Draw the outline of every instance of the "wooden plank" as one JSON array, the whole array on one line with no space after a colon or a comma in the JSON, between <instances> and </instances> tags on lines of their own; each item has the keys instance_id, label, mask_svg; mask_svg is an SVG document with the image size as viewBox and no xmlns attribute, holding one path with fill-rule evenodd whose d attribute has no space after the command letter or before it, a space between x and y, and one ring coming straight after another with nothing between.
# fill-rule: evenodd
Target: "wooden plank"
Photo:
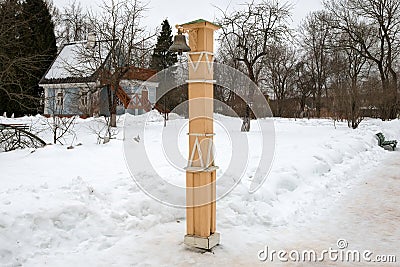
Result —
<instances>
[{"instance_id":1,"label":"wooden plank","mask_svg":"<svg viewBox=\"0 0 400 267\"><path fill-rule=\"evenodd\" d=\"M216 231L216 171L215 171L211 173L212 177L212 178L211 182L213 183L212 190L212 201L213 199L211 206L211 228L210 230L211 234L215 233Z\"/></svg>"},{"instance_id":2,"label":"wooden plank","mask_svg":"<svg viewBox=\"0 0 400 267\"><path fill-rule=\"evenodd\" d=\"M187 173L186 176L186 183L187 187L186 194L186 202L188 207L186 208L186 214L187 230L187 234L190 235L194 235L194 208L188 206L193 206L194 196L193 197L194 178L194 174L192 173Z\"/></svg>"},{"instance_id":3,"label":"wooden plank","mask_svg":"<svg viewBox=\"0 0 400 267\"><path fill-rule=\"evenodd\" d=\"M201 218L201 213L200 209L196 205L198 200L199 199L195 199L198 197L198 192L196 192L197 190L193 192L194 202L193 204L197 207L194 207L193 210L194 235L199 236L201 236L201 232L200 230L201 224L202 222L198 219ZM200 179L199 181L200 176L199 173L196 173L192 176L194 176L194 184L193 182L194 187L198 187L200 184Z\"/></svg>"},{"instance_id":4,"label":"wooden plank","mask_svg":"<svg viewBox=\"0 0 400 267\"><path fill-rule=\"evenodd\" d=\"M206 237L210 236L211 222L211 208L210 204L206 204L210 197L206 194L208 193L205 187L201 187L208 185L211 180L211 173L201 172L203 173L198 173L194 174L194 185L197 189L194 193L195 204L196 206L194 209L194 227L195 231L194 235L202 237ZM198 206L202 204L202 206Z\"/></svg>"}]
</instances>

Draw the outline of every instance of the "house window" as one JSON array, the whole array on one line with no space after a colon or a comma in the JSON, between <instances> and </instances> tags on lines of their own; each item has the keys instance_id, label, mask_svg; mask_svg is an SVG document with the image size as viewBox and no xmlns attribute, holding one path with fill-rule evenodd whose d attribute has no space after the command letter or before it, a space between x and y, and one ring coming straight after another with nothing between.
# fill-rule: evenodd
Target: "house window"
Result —
<instances>
[{"instance_id":1,"label":"house window","mask_svg":"<svg viewBox=\"0 0 400 267\"><path fill-rule=\"evenodd\" d=\"M88 105L88 93L86 92L80 92L80 103L82 107L87 107Z\"/></svg>"},{"instance_id":2,"label":"house window","mask_svg":"<svg viewBox=\"0 0 400 267\"><path fill-rule=\"evenodd\" d=\"M117 97L116 102L117 106L123 106L123 102Z\"/></svg>"},{"instance_id":3,"label":"house window","mask_svg":"<svg viewBox=\"0 0 400 267\"><path fill-rule=\"evenodd\" d=\"M58 107L62 107L63 105L64 99L63 94L62 92L58 92L56 98L56 104Z\"/></svg>"},{"instance_id":4,"label":"house window","mask_svg":"<svg viewBox=\"0 0 400 267\"><path fill-rule=\"evenodd\" d=\"M149 99L151 102L155 102L156 100L156 90L152 88L149 90Z\"/></svg>"}]
</instances>

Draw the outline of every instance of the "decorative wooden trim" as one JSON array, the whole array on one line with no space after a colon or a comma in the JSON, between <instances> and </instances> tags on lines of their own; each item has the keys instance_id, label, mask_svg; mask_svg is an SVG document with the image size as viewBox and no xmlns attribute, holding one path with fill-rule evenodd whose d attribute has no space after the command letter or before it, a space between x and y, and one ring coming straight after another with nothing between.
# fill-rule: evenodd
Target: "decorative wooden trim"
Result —
<instances>
[{"instance_id":1,"label":"decorative wooden trim","mask_svg":"<svg viewBox=\"0 0 400 267\"><path fill-rule=\"evenodd\" d=\"M195 72L197 72L201 62L206 62L208 70L211 74L213 71L214 57L214 53L209 52L205 51L201 51L203 52L189 52L187 56L189 65L192 67ZM195 62L194 63L191 56L193 55L199 55L199 59ZM203 57L205 58L205 61L202 61Z\"/></svg>"}]
</instances>

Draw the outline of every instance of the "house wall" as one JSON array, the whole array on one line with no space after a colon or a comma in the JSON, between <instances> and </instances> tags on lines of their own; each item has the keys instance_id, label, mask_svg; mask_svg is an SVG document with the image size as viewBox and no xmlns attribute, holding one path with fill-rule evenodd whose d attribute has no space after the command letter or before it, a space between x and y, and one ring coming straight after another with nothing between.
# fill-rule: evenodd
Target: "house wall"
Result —
<instances>
[{"instance_id":1,"label":"house wall","mask_svg":"<svg viewBox=\"0 0 400 267\"><path fill-rule=\"evenodd\" d=\"M101 89L98 92L99 97L98 98L98 102L95 104L98 106L99 110L98 116L108 116L110 115L109 110L109 105L107 88L105 87Z\"/></svg>"},{"instance_id":2,"label":"house wall","mask_svg":"<svg viewBox=\"0 0 400 267\"><path fill-rule=\"evenodd\" d=\"M78 108L74 105L76 94L79 94L79 89L76 88L66 89L47 88L47 99L44 114L53 115L82 115ZM62 92L62 99L58 94ZM62 101L62 105L58 105L60 101Z\"/></svg>"},{"instance_id":3,"label":"house wall","mask_svg":"<svg viewBox=\"0 0 400 267\"><path fill-rule=\"evenodd\" d=\"M109 116L108 92L106 87L99 89L94 92L90 89L96 85L77 84L77 85L59 84L61 85L48 85L44 86L45 95L45 99L44 115L59 115L70 116L74 115L85 116L91 116L95 115L104 116ZM121 82L121 86L131 98L137 93L141 98L142 90L148 90L148 99L152 107L156 104L156 100L157 83L128 82ZM125 109L123 105L117 105L117 114L120 115L126 112L136 115L140 115L146 113L146 111L142 109ZM88 91L92 91L93 93L88 94L87 107L82 106L81 99L81 92L86 92ZM58 107L57 103L57 93L63 93L63 105Z\"/></svg>"},{"instance_id":4,"label":"house wall","mask_svg":"<svg viewBox=\"0 0 400 267\"><path fill-rule=\"evenodd\" d=\"M44 87L45 95L44 115L54 115L73 116L71 115L87 116L87 115L91 116L93 112L92 105L92 97L89 92L89 86L75 86L67 87L63 85L58 86L54 85L52 86ZM62 100L59 94L60 92L62 95ZM83 98L87 98L84 101ZM58 105L62 103L62 105ZM86 105L82 104L86 103Z\"/></svg>"},{"instance_id":5,"label":"house wall","mask_svg":"<svg viewBox=\"0 0 400 267\"><path fill-rule=\"evenodd\" d=\"M132 99L135 94L137 94L141 99L142 95L142 91L147 89L148 93L148 100L153 108L157 100L157 88L158 84L154 83L145 82L141 82L139 81L135 83L135 82L122 81L121 86L127 93ZM141 115L146 113L146 111L142 109L133 109L129 108L125 110L122 105L118 109L119 113L124 113L126 112L135 115Z\"/></svg>"}]
</instances>

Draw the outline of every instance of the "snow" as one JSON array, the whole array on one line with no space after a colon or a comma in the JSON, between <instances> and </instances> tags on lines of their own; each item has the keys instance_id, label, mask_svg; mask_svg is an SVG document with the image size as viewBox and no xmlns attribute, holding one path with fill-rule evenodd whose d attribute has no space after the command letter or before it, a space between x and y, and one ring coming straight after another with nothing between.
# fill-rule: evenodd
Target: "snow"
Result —
<instances>
[{"instance_id":1,"label":"snow","mask_svg":"<svg viewBox=\"0 0 400 267\"><path fill-rule=\"evenodd\" d=\"M83 41L79 42L65 45L60 52L45 76L45 79L54 79L77 78L86 78L91 76L97 70L107 57L109 53L109 49L104 44L100 46L101 43L98 42L96 47L92 49L87 48L87 41Z\"/></svg>"},{"instance_id":2,"label":"snow","mask_svg":"<svg viewBox=\"0 0 400 267\"><path fill-rule=\"evenodd\" d=\"M242 180L233 191L217 202L217 229L222 235L221 245L211 252L201 253L197 250L186 248L182 242L185 231L185 210L164 205L142 192L131 177L124 158L124 119L129 119L132 127L146 127L146 135L141 137L141 142L146 142L146 152L154 157L153 163L158 173L171 183L184 184L184 174L168 162L162 149L163 118L154 111L148 115L119 117L117 138L106 145L98 145L95 130L101 128L102 118L78 119L74 129L78 137L66 136L66 143L75 145L71 151L60 145L50 145L38 150L28 149L0 154L0 265L11 266L72 266L189 265L253 265L258 263L257 252L267 245L283 248L328 248L340 238L346 238L358 248L375 249L382 253L396 253L399 245L398 206L398 195L394 189L400 186L399 151L389 152L377 147L376 132L383 132L387 139L400 139L400 121L384 122L373 119L364 120L356 131L349 129L345 123L334 123L330 120L314 120L274 119L276 142L274 161L268 177L262 187L254 194L249 193L250 184L259 161L259 137L255 120L252 126L253 132L247 135L250 152ZM228 168L232 153L232 143L223 127L216 127L216 163L222 168L217 172L219 178L230 172ZM0 123L31 123L42 139L51 142L51 135L45 118L37 116L12 119L0 117ZM180 129L179 150L184 157L188 141L184 138L186 120L176 115L171 115L166 129ZM216 119L223 125L241 123L236 119L215 115ZM230 181L221 178L217 186L222 189ZM378 219L379 225L373 223Z\"/></svg>"}]
</instances>

